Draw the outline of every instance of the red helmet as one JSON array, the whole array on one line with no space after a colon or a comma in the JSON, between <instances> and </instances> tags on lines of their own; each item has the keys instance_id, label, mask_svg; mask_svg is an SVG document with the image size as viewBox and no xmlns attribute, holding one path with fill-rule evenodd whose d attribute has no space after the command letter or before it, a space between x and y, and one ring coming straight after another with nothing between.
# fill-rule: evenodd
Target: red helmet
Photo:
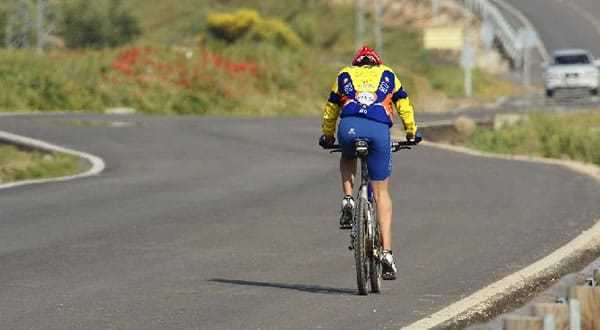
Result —
<instances>
[{"instance_id":1,"label":"red helmet","mask_svg":"<svg viewBox=\"0 0 600 330\"><path fill-rule=\"evenodd\" d=\"M370 65L382 65L383 61L377 52L373 49L365 45L357 52L353 59L352 64L353 66Z\"/></svg>"}]
</instances>

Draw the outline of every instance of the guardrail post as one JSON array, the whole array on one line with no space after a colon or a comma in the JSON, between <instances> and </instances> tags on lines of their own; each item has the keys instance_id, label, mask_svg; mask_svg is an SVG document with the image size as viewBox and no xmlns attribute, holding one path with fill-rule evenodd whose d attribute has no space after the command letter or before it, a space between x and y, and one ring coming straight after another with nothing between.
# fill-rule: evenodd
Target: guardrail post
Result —
<instances>
[{"instance_id":1,"label":"guardrail post","mask_svg":"<svg viewBox=\"0 0 600 330\"><path fill-rule=\"evenodd\" d=\"M569 307L565 304L553 304L546 303L542 304L536 304L532 306L531 315L539 317L552 316L552 329L561 330L569 330ZM550 322L550 320L545 320L545 325L544 330L551 325L546 325L546 322Z\"/></svg>"},{"instance_id":2,"label":"guardrail post","mask_svg":"<svg viewBox=\"0 0 600 330\"><path fill-rule=\"evenodd\" d=\"M569 302L569 317L570 329L573 330L581 330L581 313L580 302L576 299L570 299Z\"/></svg>"},{"instance_id":3,"label":"guardrail post","mask_svg":"<svg viewBox=\"0 0 600 330\"><path fill-rule=\"evenodd\" d=\"M600 319L596 317L600 314L600 287L575 286L569 289L569 299L578 302L579 312L580 329L600 329Z\"/></svg>"},{"instance_id":4,"label":"guardrail post","mask_svg":"<svg viewBox=\"0 0 600 330\"><path fill-rule=\"evenodd\" d=\"M509 316L504 319L503 330L544 330L544 317L516 316Z\"/></svg>"},{"instance_id":5,"label":"guardrail post","mask_svg":"<svg viewBox=\"0 0 600 330\"><path fill-rule=\"evenodd\" d=\"M556 330L555 321L555 320L554 316L550 315L545 315L543 321L543 329L546 330Z\"/></svg>"}]
</instances>

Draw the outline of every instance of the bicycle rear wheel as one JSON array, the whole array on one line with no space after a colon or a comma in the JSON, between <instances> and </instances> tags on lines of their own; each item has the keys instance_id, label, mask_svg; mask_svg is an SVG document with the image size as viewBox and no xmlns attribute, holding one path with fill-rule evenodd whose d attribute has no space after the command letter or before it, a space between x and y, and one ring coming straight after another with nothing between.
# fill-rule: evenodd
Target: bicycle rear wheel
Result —
<instances>
[{"instance_id":1,"label":"bicycle rear wheel","mask_svg":"<svg viewBox=\"0 0 600 330\"><path fill-rule=\"evenodd\" d=\"M369 272L371 292L380 294L382 286L382 267L381 260L382 246L380 230L376 215L376 205L374 200L370 206L368 211L371 215L369 225L371 226L371 230L369 230L370 236L368 240L371 244L369 251Z\"/></svg>"},{"instance_id":2,"label":"bicycle rear wheel","mask_svg":"<svg viewBox=\"0 0 600 330\"><path fill-rule=\"evenodd\" d=\"M367 220L366 216L367 208L367 203L363 198L359 198L354 220L355 231L354 240L354 249L358 290L360 295L368 295L368 281L369 273L368 269L367 242Z\"/></svg>"}]
</instances>

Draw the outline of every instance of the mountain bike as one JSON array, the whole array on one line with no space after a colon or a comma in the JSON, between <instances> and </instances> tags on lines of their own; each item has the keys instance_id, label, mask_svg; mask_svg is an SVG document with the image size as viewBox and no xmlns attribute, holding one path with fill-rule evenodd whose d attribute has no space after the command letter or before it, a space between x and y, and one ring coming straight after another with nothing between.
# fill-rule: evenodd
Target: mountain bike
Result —
<instances>
[{"instance_id":1,"label":"mountain bike","mask_svg":"<svg viewBox=\"0 0 600 330\"><path fill-rule=\"evenodd\" d=\"M367 158L369 150L369 139L355 139L353 143L355 155L360 159L361 179L361 183L356 196L356 204L353 211L351 232L350 236L351 240L349 249L354 251L358 290L360 295L368 295L368 287L370 283L371 293L380 293L382 286L382 268L383 250L380 230L376 215L376 204L370 184L367 163ZM392 153L405 149L409 149L419 143L410 141L393 141L391 145ZM339 145L334 145L330 153L343 151Z\"/></svg>"}]
</instances>

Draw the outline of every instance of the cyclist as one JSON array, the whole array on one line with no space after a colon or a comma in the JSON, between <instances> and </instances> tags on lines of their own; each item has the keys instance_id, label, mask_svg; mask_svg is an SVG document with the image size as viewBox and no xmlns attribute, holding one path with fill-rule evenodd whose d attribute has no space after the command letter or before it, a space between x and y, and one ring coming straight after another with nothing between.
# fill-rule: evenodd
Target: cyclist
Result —
<instances>
[{"instance_id":1,"label":"cyclist","mask_svg":"<svg viewBox=\"0 0 600 330\"><path fill-rule=\"evenodd\" d=\"M357 163L353 148L353 140L357 138L366 138L370 140L367 164L372 188L377 205L377 217L380 225L383 244L383 279L396 280L396 268L391 248L392 203L388 188L392 165L391 160L391 148L390 129L392 125L393 111L392 105L394 104L403 123L407 140L419 142L421 138L414 119L414 111L407 94L393 70L384 65L379 53L365 45L354 56L352 66L343 68L339 73L323 111L322 134L318 143L324 148L331 148L334 144L337 118L341 117L338 127L337 136L342 149L340 164L343 194L340 228L345 229L351 228L352 212L355 204L352 195Z\"/></svg>"}]
</instances>

